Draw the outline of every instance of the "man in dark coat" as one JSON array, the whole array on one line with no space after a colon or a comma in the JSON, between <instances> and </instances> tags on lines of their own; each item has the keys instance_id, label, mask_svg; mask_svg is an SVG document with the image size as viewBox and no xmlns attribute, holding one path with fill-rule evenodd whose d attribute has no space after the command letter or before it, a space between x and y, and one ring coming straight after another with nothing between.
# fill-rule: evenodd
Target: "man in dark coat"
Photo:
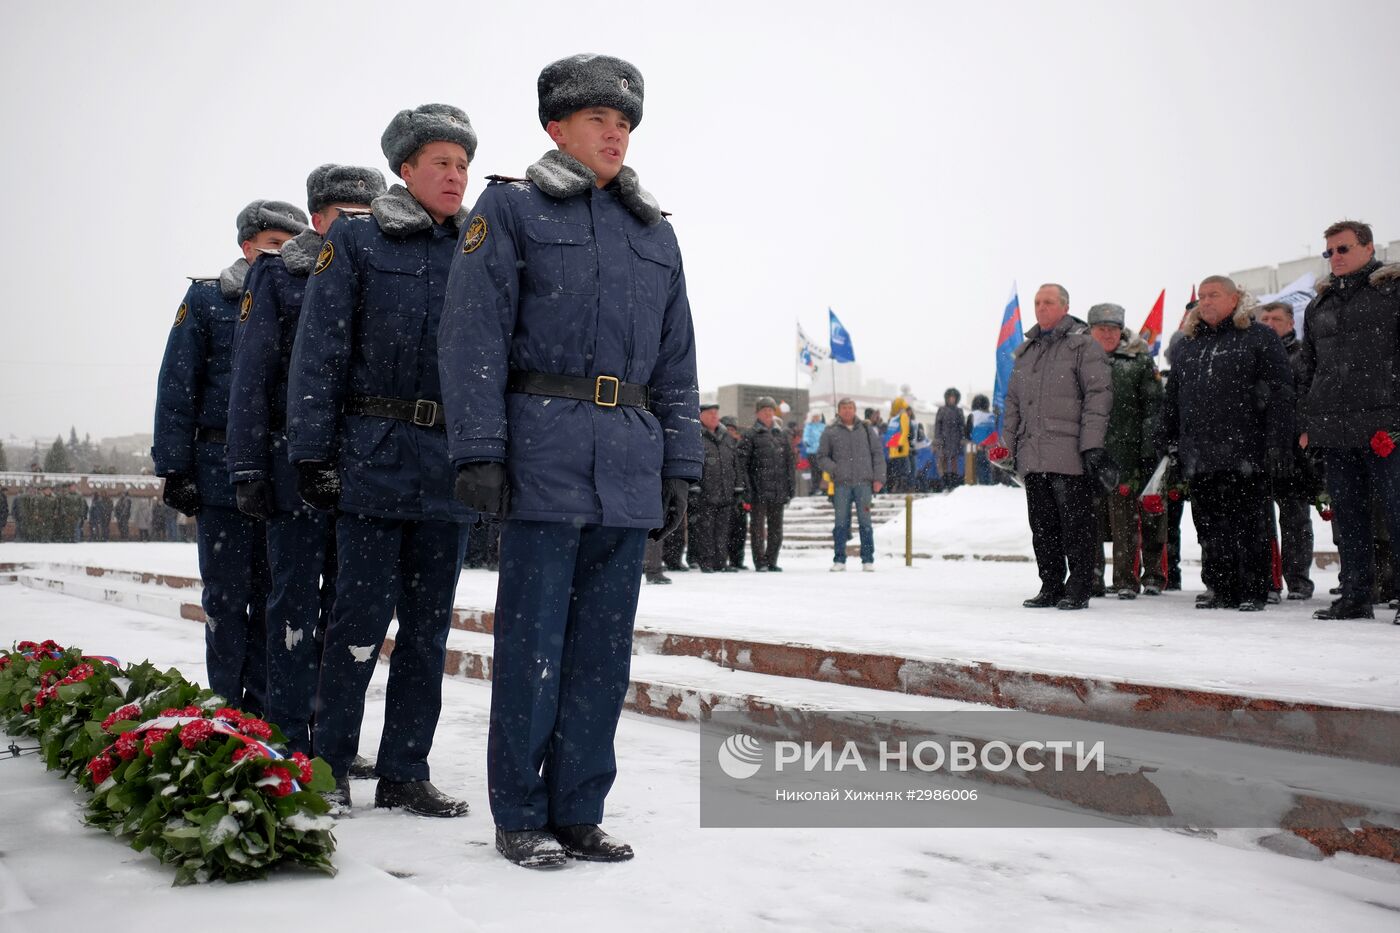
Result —
<instances>
[{"instance_id":1,"label":"man in dark coat","mask_svg":"<svg viewBox=\"0 0 1400 933\"><path fill-rule=\"evenodd\" d=\"M756 401L755 423L745 432L740 449L740 458L747 468L745 485L750 506L751 546L755 571L782 571L777 561L782 542L784 509L795 493L795 458L786 433L776 419L777 401L765 396Z\"/></svg>"},{"instance_id":2,"label":"man in dark coat","mask_svg":"<svg viewBox=\"0 0 1400 933\"><path fill-rule=\"evenodd\" d=\"M465 112L448 104L429 104L397 113L381 136L381 147L390 167L404 181L372 201L369 213L344 212L330 227L314 265L298 322L289 373L287 422L290 460L297 465L299 495L314 508L336 511L336 590L321 661L313 741L316 753L329 763L337 780L336 809L350 807L349 769L358 748L366 692L392 617L398 617L385 704L385 723L376 763L375 806L446 818L465 816L467 805L438 791L430 781L429 757L441 708L442 677L454 595L465 549L465 523L474 517L454 499L439 380L437 331L458 235L467 220L461 204L478 139Z\"/></svg>"},{"instance_id":3,"label":"man in dark coat","mask_svg":"<svg viewBox=\"0 0 1400 933\"><path fill-rule=\"evenodd\" d=\"M264 524L272 582L267 604L268 695L265 716L281 728L292 751L311 753L310 729L320 664L322 634L329 620L335 585L334 514L309 508L297 493L296 472L286 453L287 380L296 329L309 281L329 228L343 209L367 210L371 201L385 192L384 179L378 170L328 164L315 168L306 181L312 227L283 244L278 255L265 255L255 263L245 287L251 299L247 314L240 314L233 363L228 430L227 465L240 511Z\"/></svg>"},{"instance_id":4,"label":"man in dark coat","mask_svg":"<svg viewBox=\"0 0 1400 933\"><path fill-rule=\"evenodd\" d=\"M250 203L238 215L237 228L242 257L215 277L194 279L176 313L159 375L152 454L156 474L165 478L161 499L171 508L189 516L198 513L198 548L206 626L206 658L210 687L233 706L261 713L266 693L265 638L265 603L270 583L262 524L239 512L226 467L226 435L235 326L249 300L244 285L250 264L267 250L277 250L287 239L305 230L305 214L287 202L261 200Z\"/></svg>"},{"instance_id":5,"label":"man in dark coat","mask_svg":"<svg viewBox=\"0 0 1400 933\"><path fill-rule=\"evenodd\" d=\"M696 532L690 546L693 554L698 557L702 572L709 573L733 569L726 567L727 548L735 500L743 495L744 488L738 469L737 451L720 424L718 405L701 405L702 447L705 457L699 493L694 503Z\"/></svg>"},{"instance_id":6,"label":"man in dark coat","mask_svg":"<svg viewBox=\"0 0 1400 933\"><path fill-rule=\"evenodd\" d=\"M1225 276L1209 276L1201 282L1198 304L1183 326L1187 336L1175 356L1163 414L1161 447L1176 447L1183 478L1190 483L1192 511L1203 553L1202 579L1212 596L1197 602L1197 609L1263 610L1267 601L1270 557L1266 502L1270 483L1288 482L1293 472L1294 387L1286 355L1280 341L1270 329L1252 320L1254 300Z\"/></svg>"},{"instance_id":7,"label":"man in dark coat","mask_svg":"<svg viewBox=\"0 0 1400 933\"><path fill-rule=\"evenodd\" d=\"M951 387L945 391L944 403L936 412L932 439L937 468L944 490L950 490L963 482L960 464L964 447L964 420L962 411L959 406L961 395L958 389Z\"/></svg>"},{"instance_id":8,"label":"man in dark coat","mask_svg":"<svg viewBox=\"0 0 1400 933\"><path fill-rule=\"evenodd\" d=\"M1314 540L1311 516L1312 506L1321 490L1320 473L1310 452L1295 444L1293 448L1294 462L1294 476L1292 480L1270 489L1274 507L1277 511L1282 577L1282 581L1288 585L1288 600L1305 600L1311 598L1314 587L1309 574L1314 552ZM1296 337L1293 307L1284 302L1273 302L1260 308L1259 321L1279 335L1287 354L1298 394L1297 403L1301 403L1301 375L1299 358L1303 344ZM1270 602L1278 601L1278 592L1271 586ZM1270 538L1274 537L1273 521L1270 520Z\"/></svg>"},{"instance_id":9,"label":"man in dark coat","mask_svg":"<svg viewBox=\"0 0 1400 933\"><path fill-rule=\"evenodd\" d=\"M746 485L736 496L733 502L726 552L726 566L736 571L745 571L749 567L744 563L745 547L748 537L749 515L752 507L748 500L748 493ZM723 439L734 453L738 481L741 486L747 482L748 473L747 464L742 457L742 447L743 433L733 415L720 417L720 424L724 435Z\"/></svg>"},{"instance_id":10,"label":"man in dark coat","mask_svg":"<svg viewBox=\"0 0 1400 933\"><path fill-rule=\"evenodd\" d=\"M113 511L121 540L126 541L129 537L129 525L132 507L131 497L128 490L124 489L115 504Z\"/></svg>"},{"instance_id":11,"label":"man in dark coat","mask_svg":"<svg viewBox=\"0 0 1400 933\"><path fill-rule=\"evenodd\" d=\"M1322 452L1341 560L1341 596L1329 607L1313 614L1320 619L1373 618L1370 597L1374 581L1369 513L1373 498L1382 504L1391 542L1400 541L1400 457L1392 454L1400 423L1400 264L1382 265L1376 257L1371 227L1348 219L1332 225L1324 233L1331 273L1317 284L1318 294L1305 312L1303 347L1299 355L1300 384L1304 392L1301 445Z\"/></svg>"},{"instance_id":12,"label":"man in dark coat","mask_svg":"<svg viewBox=\"0 0 1400 933\"><path fill-rule=\"evenodd\" d=\"M504 513L495 624L488 762L489 793L498 852L517 865L557 865L566 857L604 862L632 858L632 849L600 829L606 796L617 775L613 739L628 687L632 637L646 539L681 533L689 487L703 474L694 339L682 258L673 228L625 160L631 133L642 119L643 80L634 65L607 55L575 55L547 65L538 78L539 121L555 145L519 179L497 179L483 193L459 242L440 329L442 379L458 499L488 515Z\"/></svg>"}]
</instances>

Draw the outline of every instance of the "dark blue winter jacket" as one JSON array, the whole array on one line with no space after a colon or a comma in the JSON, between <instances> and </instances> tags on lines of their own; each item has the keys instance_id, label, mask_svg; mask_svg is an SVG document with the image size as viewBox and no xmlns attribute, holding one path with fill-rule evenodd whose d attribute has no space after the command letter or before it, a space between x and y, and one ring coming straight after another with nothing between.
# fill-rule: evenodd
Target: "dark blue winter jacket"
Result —
<instances>
[{"instance_id":1,"label":"dark blue winter jacket","mask_svg":"<svg viewBox=\"0 0 1400 933\"><path fill-rule=\"evenodd\" d=\"M237 327L233 358L228 425L227 468L232 483L262 479L272 481L277 509L291 512L305 507L297 492L295 470L287 455L285 420L287 405L287 381L294 338L310 273L322 247L322 237L311 229L284 243L280 255L268 255L256 260L244 288L252 296L249 313Z\"/></svg>"},{"instance_id":2,"label":"dark blue winter jacket","mask_svg":"<svg viewBox=\"0 0 1400 933\"><path fill-rule=\"evenodd\" d=\"M227 423L234 331L242 303L248 263L242 258L216 277L192 279L169 334L158 380L152 454L156 475L184 474L194 476L202 504L234 508L235 499L226 468L225 443L216 440L196 438L200 430L223 432Z\"/></svg>"},{"instance_id":3,"label":"dark blue winter jacket","mask_svg":"<svg viewBox=\"0 0 1400 933\"><path fill-rule=\"evenodd\" d=\"M440 225L398 184L374 201L368 213L343 213L331 226L309 282L297 330L289 374L287 418L290 460L338 462L342 485L340 510L351 513L403 519L467 521L473 516L452 497L455 473L449 463L445 430L396 419L341 411L354 398L377 397L426 403L440 404L437 335L448 274L464 212Z\"/></svg>"},{"instance_id":4,"label":"dark blue winter jacket","mask_svg":"<svg viewBox=\"0 0 1400 933\"><path fill-rule=\"evenodd\" d=\"M454 261L440 335L442 376L452 462L505 461L511 493L508 517L522 520L597 523L612 527L653 528L662 525L661 478L676 477L699 481L703 467L693 331L680 252L671 226L628 168L608 188L596 188L596 176L571 157L552 152L529 169L530 180L491 183L474 208ZM605 376L650 387L650 410L506 391L510 372L559 374L590 379Z\"/></svg>"}]
</instances>

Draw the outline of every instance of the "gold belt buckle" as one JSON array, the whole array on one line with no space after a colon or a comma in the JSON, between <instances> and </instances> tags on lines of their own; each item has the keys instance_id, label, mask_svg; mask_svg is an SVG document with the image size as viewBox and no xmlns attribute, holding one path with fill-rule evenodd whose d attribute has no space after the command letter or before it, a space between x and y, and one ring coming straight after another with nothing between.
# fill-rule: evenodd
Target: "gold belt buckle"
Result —
<instances>
[{"instance_id":1,"label":"gold belt buckle","mask_svg":"<svg viewBox=\"0 0 1400 933\"><path fill-rule=\"evenodd\" d=\"M620 381L617 377L601 375L595 379L595 391L594 400L595 404L601 407L617 407L620 393ZM611 399L606 401L603 398L603 389L606 384L610 384L612 389Z\"/></svg>"}]
</instances>

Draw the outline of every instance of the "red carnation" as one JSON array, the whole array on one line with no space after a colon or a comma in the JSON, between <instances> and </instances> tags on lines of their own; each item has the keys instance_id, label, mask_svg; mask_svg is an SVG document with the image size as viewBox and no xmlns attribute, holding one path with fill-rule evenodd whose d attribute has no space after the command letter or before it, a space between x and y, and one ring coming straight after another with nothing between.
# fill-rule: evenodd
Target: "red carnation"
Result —
<instances>
[{"instance_id":1,"label":"red carnation","mask_svg":"<svg viewBox=\"0 0 1400 933\"><path fill-rule=\"evenodd\" d=\"M23 704L21 708L23 713L30 714L33 710L33 703L27 703Z\"/></svg>"},{"instance_id":2,"label":"red carnation","mask_svg":"<svg viewBox=\"0 0 1400 933\"><path fill-rule=\"evenodd\" d=\"M308 784L313 780L314 772L310 760L304 753L296 752L291 755L291 759L297 767L299 772L299 781L304 784Z\"/></svg>"},{"instance_id":3,"label":"red carnation","mask_svg":"<svg viewBox=\"0 0 1400 933\"><path fill-rule=\"evenodd\" d=\"M5 669L11 664L11 659L8 654L0 655L0 671Z\"/></svg>"},{"instance_id":4,"label":"red carnation","mask_svg":"<svg viewBox=\"0 0 1400 933\"><path fill-rule=\"evenodd\" d=\"M262 739L270 739L272 734L271 729L265 721L255 718L247 718L242 721L239 727L242 732L247 735Z\"/></svg>"},{"instance_id":5,"label":"red carnation","mask_svg":"<svg viewBox=\"0 0 1400 933\"><path fill-rule=\"evenodd\" d=\"M989 453L989 459L996 462L1006 459L1009 455L1009 449L1000 445L992 447Z\"/></svg>"},{"instance_id":6,"label":"red carnation","mask_svg":"<svg viewBox=\"0 0 1400 933\"><path fill-rule=\"evenodd\" d=\"M92 759L88 764L87 769L91 775L94 785L100 785L110 777L114 767L113 762L105 753Z\"/></svg>"},{"instance_id":7,"label":"red carnation","mask_svg":"<svg viewBox=\"0 0 1400 933\"><path fill-rule=\"evenodd\" d=\"M110 731L116 722L133 720L140 715L140 708L135 704L129 704L119 708L103 720L102 727L103 731Z\"/></svg>"},{"instance_id":8,"label":"red carnation","mask_svg":"<svg viewBox=\"0 0 1400 933\"><path fill-rule=\"evenodd\" d=\"M280 797L285 796L293 792L292 778L290 773L285 767L277 766L272 766L265 769L264 773L265 777L277 778L279 782L275 785L264 785L264 791L272 796Z\"/></svg>"},{"instance_id":9,"label":"red carnation","mask_svg":"<svg viewBox=\"0 0 1400 933\"><path fill-rule=\"evenodd\" d=\"M1387 457L1395 450L1396 446L1394 440L1388 432L1382 430L1376 432L1372 437L1370 441L1370 445L1374 453L1383 458Z\"/></svg>"},{"instance_id":10,"label":"red carnation","mask_svg":"<svg viewBox=\"0 0 1400 933\"><path fill-rule=\"evenodd\" d=\"M1118 491L1119 495L1126 497L1131 494L1131 488L1127 483L1118 485Z\"/></svg>"},{"instance_id":11,"label":"red carnation","mask_svg":"<svg viewBox=\"0 0 1400 933\"><path fill-rule=\"evenodd\" d=\"M1170 489L1167 494L1168 498L1173 502L1178 502L1181 498L1181 492L1176 489Z\"/></svg>"},{"instance_id":12,"label":"red carnation","mask_svg":"<svg viewBox=\"0 0 1400 933\"><path fill-rule=\"evenodd\" d=\"M207 720L200 719L194 722L185 724L181 729L179 737L182 744L186 749L192 749L198 744L208 739L214 735L213 725Z\"/></svg>"},{"instance_id":13,"label":"red carnation","mask_svg":"<svg viewBox=\"0 0 1400 933\"><path fill-rule=\"evenodd\" d=\"M16 650L22 652L32 649L37 649L38 645L32 641L25 640L17 643Z\"/></svg>"},{"instance_id":14,"label":"red carnation","mask_svg":"<svg viewBox=\"0 0 1400 933\"><path fill-rule=\"evenodd\" d=\"M1149 514L1154 515L1159 515L1163 513L1164 509L1161 495L1151 494L1149 495L1144 495L1141 500L1143 510Z\"/></svg>"},{"instance_id":15,"label":"red carnation","mask_svg":"<svg viewBox=\"0 0 1400 933\"><path fill-rule=\"evenodd\" d=\"M262 752L258 747L251 745L244 745L233 752L232 761L236 763L246 758L253 757L262 757Z\"/></svg>"},{"instance_id":16,"label":"red carnation","mask_svg":"<svg viewBox=\"0 0 1400 933\"><path fill-rule=\"evenodd\" d=\"M169 730L161 729L151 729L146 731L143 748L144 753L148 756L153 755L156 748L169 734Z\"/></svg>"},{"instance_id":17,"label":"red carnation","mask_svg":"<svg viewBox=\"0 0 1400 933\"><path fill-rule=\"evenodd\" d=\"M125 732L118 736L113 746L116 754L123 760L131 760L136 756L138 749L138 737L135 732Z\"/></svg>"},{"instance_id":18,"label":"red carnation","mask_svg":"<svg viewBox=\"0 0 1400 933\"><path fill-rule=\"evenodd\" d=\"M1330 508L1324 508L1320 510L1320 516L1324 521L1331 522L1333 519L1333 510Z\"/></svg>"},{"instance_id":19,"label":"red carnation","mask_svg":"<svg viewBox=\"0 0 1400 933\"><path fill-rule=\"evenodd\" d=\"M212 718L226 720L233 723L238 723L244 718L241 712L233 708L223 707L215 711Z\"/></svg>"},{"instance_id":20,"label":"red carnation","mask_svg":"<svg viewBox=\"0 0 1400 933\"><path fill-rule=\"evenodd\" d=\"M67 675L59 682L62 684L70 684L80 682L85 680L92 676L95 672L94 668L88 664L84 663L78 665L71 669Z\"/></svg>"}]
</instances>

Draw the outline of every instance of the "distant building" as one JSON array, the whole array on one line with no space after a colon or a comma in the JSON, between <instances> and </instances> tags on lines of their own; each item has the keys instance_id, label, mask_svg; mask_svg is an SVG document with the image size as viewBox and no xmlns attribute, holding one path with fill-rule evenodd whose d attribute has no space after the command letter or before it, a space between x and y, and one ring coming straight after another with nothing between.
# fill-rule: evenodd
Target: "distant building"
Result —
<instances>
[{"instance_id":1,"label":"distant building","mask_svg":"<svg viewBox=\"0 0 1400 933\"><path fill-rule=\"evenodd\" d=\"M1329 272L1327 261L1319 255L1282 262L1276 265L1258 267L1232 272L1230 276L1241 288L1255 296L1275 294L1306 274L1311 272L1318 280ZM1376 256L1384 262L1400 262L1400 239L1385 245L1376 243Z\"/></svg>"},{"instance_id":2,"label":"distant building","mask_svg":"<svg viewBox=\"0 0 1400 933\"><path fill-rule=\"evenodd\" d=\"M732 415L743 425L751 423L755 410L755 403L760 397L769 396L789 406L789 412L779 414L786 424L805 423L810 408L808 390L785 386L746 384L733 384L719 387L714 397L720 407L721 416Z\"/></svg>"}]
</instances>

